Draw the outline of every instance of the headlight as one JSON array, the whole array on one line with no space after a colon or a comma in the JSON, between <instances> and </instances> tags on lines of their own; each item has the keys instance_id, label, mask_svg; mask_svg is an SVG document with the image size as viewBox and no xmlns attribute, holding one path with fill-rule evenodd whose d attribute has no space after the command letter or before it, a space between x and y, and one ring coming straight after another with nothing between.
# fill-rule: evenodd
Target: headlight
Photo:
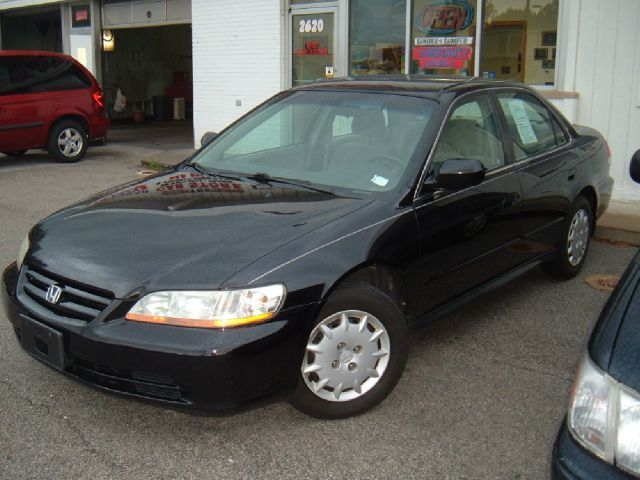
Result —
<instances>
[{"instance_id":1,"label":"headlight","mask_svg":"<svg viewBox=\"0 0 640 480\"><path fill-rule=\"evenodd\" d=\"M29 235L27 234L23 240L19 250L18 253L16 262L18 270L21 268L22 264L30 245L29 242Z\"/></svg>"},{"instance_id":2,"label":"headlight","mask_svg":"<svg viewBox=\"0 0 640 480\"><path fill-rule=\"evenodd\" d=\"M608 462L613 463L614 447L613 443L614 437L612 421L612 412L615 408L615 389L606 376L595 367L587 357L580 366L574 387L573 396L569 411L569 426L578 438L588 449Z\"/></svg>"},{"instance_id":3,"label":"headlight","mask_svg":"<svg viewBox=\"0 0 640 480\"><path fill-rule=\"evenodd\" d=\"M628 391L617 382L598 369L587 356L579 368L570 402L568 421L569 429L582 445L596 455L608 462L635 474L640 474L640 397L637 393Z\"/></svg>"},{"instance_id":4,"label":"headlight","mask_svg":"<svg viewBox=\"0 0 640 480\"><path fill-rule=\"evenodd\" d=\"M229 328L264 322L276 315L283 303L286 292L284 285L279 284L268 286L238 290L218 291L167 291L151 293L140 299L126 315L127 320L186 327L215 328Z\"/></svg>"},{"instance_id":5,"label":"headlight","mask_svg":"<svg viewBox=\"0 0 640 480\"><path fill-rule=\"evenodd\" d=\"M621 390L619 403L620 407L618 426L616 452L616 462L620 467L636 474L640 474L640 396Z\"/></svg>"}]
</instances>

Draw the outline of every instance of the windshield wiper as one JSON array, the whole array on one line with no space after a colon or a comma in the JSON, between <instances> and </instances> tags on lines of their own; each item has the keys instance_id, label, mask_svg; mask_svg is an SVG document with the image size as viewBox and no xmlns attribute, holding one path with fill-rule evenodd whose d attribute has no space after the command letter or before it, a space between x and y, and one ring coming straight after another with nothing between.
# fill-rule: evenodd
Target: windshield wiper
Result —
<instances>
[{"instance_id":1,"label":"windshield wiper","mask_svg":"<svg viewBox=\"0 0 640 480\"><path fill-rule=\"evenodd\" d=\"M261 183L268 184L270 185L273 182L288 185L300 187L313 191L320 193L326 194L335 195L334 193L328 190L323 189L311 186L311 182L304 180L298 180L286 179L279 177L273 177L267 173L262 172L258 172L252 175L248 175L247 177Z\"/></svg>"},{"instance_id":2,"label":"windshield wiper","mask_svg":"<svg viewBox=\"0 0 640 480\"><path fill-rule=\"evenodd\" d=\"M236 176L207 170L198 164L194 162L190 162L185 164L202 174L209 176L224 178L224 179L238 181L242 180L242 176Z\"/></svg>"}]
</instances>

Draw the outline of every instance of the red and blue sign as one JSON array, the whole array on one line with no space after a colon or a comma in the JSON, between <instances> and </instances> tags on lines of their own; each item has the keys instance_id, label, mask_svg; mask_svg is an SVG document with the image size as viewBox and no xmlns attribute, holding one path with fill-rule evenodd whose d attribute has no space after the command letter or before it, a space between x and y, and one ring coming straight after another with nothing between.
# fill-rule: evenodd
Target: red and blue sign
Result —
<instances>
[{"instance_id":1,"label":"red and blue sign","mask_svg":"<svg viewBox=\"0 0 640 480\"><path fill-rule=\"evenodd\" d=\"M427 47L414 47L413 52L413 60L417 61L420 69L460 69L465 68L466 62L472 58L474 48L466 46L429 46Z\"/></svg>"},{"instance_id":2,"label":"red and blue sign","mask_svg":"<svg viewBox=\"0 0 640 480\"><path fill-rule=\"evenodd\" d=\"M424 6L418 13L416 17L416 25L418 29L430 35L445 35L454 33L458 31L467 29L473 22L475 14L474 8L468 0L435 0Z\"/></svg>"}]
</instances>

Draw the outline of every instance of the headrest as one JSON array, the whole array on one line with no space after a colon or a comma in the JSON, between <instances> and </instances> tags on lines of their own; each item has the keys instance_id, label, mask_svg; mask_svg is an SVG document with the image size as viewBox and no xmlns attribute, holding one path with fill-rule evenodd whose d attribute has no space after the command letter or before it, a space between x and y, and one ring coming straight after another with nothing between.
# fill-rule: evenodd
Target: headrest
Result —
<instances>
[{"instance_id":1,"label":"headrest","mask_svg":"<svg viewBox=\"0 0 640 480\"><path fill-rule=\"evenodd\" d=\"M384 115L381 110L375 109L361 109L354 117L351 128L353 134L360 135L367 137L376 137L384 135L384 133L386 128Z\"/></svg>"}]
</instances>

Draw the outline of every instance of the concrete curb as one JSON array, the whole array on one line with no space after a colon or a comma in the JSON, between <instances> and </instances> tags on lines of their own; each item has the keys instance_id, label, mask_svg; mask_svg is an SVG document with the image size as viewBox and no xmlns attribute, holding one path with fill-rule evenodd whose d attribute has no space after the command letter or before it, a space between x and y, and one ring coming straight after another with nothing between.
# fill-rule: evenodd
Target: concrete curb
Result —
<instances>
[{"instance_id":1,"label":"concrete curb","mask_svg":"<svg viewBox=\"0 0 640 480\"><path fill-rule=\"evenodd\" d=\"M141 160L141 164L145 166L159 166L165 169L169 168L183 161L192 155L197 150L193 149L177 149L175 150L168 150L155 153Z\"/></svg>"},{"instance_id":2,"label":"concrete curb","mask_svg":"<svg viewBox=\"0 0 640 480\"><path fill-rule=\"evenodd\" d=\"M640 233L640 203L632 203L612 201L607 210L598 221L598 226L609 229L621 230L631 232Z\"/></svg>"}]
</instances>

